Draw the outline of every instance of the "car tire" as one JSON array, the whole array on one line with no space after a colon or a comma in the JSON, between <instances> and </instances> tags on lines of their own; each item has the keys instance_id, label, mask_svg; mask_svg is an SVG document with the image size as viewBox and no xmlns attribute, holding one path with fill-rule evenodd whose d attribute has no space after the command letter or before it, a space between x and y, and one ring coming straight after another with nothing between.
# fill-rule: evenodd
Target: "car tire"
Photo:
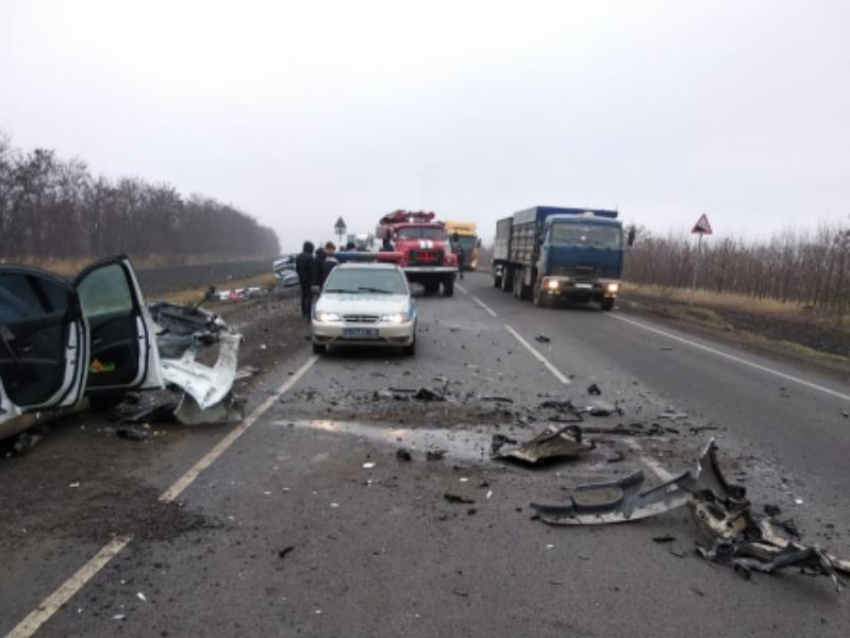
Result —
<instances>
[{"instance_id":1,"label":"car tire","mask_svg":"<svg viewBox=\"0 0 850 638\"><path fill-rule=\"evenodd\" d=\"M548 300L544 294L541 286L537 284L534 288L533 297L532 301L534 306L540 307L544 307L548 305Z\"/></svg>"},{"instance_id":2,"label":"car tire","mask_svg":"<svg viewBox=\"0 0 850 638\"><path fill-rule=\"evenodd\" d=\"M312 345L312 350L314 355L323 355L327 353L327 346L323 344L315 343L315 341Z\"/></svg>"},{"instance_id":3,"label":"car tire","mask_svg":"<svg viewBox=\"0 0 850 638\"><path fill-rule=\"evenodd\" d=\"M502 284L502 277L500 276L494 276L493 281L493 287L496 288L501 288Z\"/></svg>"},{"instance_id":4,"label":"car tire","mask_svg":"<svg viewBox=\"0 0 850 638\"><path fill-rule=\"evenodd\" d=\"M600 306L603 311L610 311L614 308L615 298L603 298L600 302Z\"/></svg>"},{"instance_id":5,"label":"car tire","mask_svg":"<svg viewBox=\"0 0 850 638\"><path fill-rule=\"evenodd\" d=\"M454 293L454 278L449 278L443 281L443 286L444 296L448 297L452 297Z\"/></svg>"},{"instance_id":6,"label":"car tire","mask_svg":"<svg viewBox=\"0 0 850 638\"><path fill-rule=\"evenodd\" d=\"M411 357L415 355L416 351L416 340L415 337L411 344L402 347L402 354L405 356Z\"/></svg>"}]
</instances>

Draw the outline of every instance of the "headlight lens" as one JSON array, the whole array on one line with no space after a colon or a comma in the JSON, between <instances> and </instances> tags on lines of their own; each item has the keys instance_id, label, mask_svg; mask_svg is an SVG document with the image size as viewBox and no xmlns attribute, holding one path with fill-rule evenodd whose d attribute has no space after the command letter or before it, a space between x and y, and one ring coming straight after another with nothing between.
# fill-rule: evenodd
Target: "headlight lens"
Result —
<instances>
[{"instance_id":1,"label":"headlight lens","mask_svg":"<svg viewBox=\"0 0 850 638\"><path fill-rule=\"evenodd\" d=\"M398 324L405 323L410 321L410 317L409 313L392 313L394 314L381 315L381 322Z\"/></svg>"},{"instance_id":2,"label":"headlight lens","mask_svg":"<svg viewBox=\"0 0 850 638\"><path fill-rule=\"evenodd\" d=\"M342 322L342 317L337 313L324 312L320 311L315 313L315 317L316 321L320 323L327 323Z\"/></svg>"},{"instance_id":3,"label":"headlight lens","mask_svg":"<svg viewBox=\"0 0 850 638\"><path fill-rule=\"evenodd\" d=\"M559 288L560 284L558 280L554 279L549 279L546 283L546 287L551 290L555 290Z\"/></svg>"},{"instance_id":4,"label":"headlight lens","mask_svg":"<svg viewBox=\"0 0 850 638\"><path fill-rule=\"evenodd\" d=\"M609 283L607 286L607 291L610 293L614 293L618 292L619 287L619 283Z\"/></svg>"}]
</instances>

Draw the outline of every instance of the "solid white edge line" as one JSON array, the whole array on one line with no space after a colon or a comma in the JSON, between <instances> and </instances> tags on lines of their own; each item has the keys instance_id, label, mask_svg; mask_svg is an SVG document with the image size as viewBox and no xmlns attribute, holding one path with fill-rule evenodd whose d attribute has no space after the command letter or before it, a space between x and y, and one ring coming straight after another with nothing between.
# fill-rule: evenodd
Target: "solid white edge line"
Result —
<instances>
[{"instance_id":1,"label":"solid white edge line","mask_svg":"<svg viewBox=\"0 0 850 638\"><path fill-rule=\"evenodd\" d=\"M839 392L825 387L742 358L678 336L648 325L616 314L605 314L610 318L619 320L670 339L729 360L778 377L783 379L824 393L843 400L850 401L850 395Z\"/></svg>"},{"instance_id":2,"label":"solid white edge line","mask_svg":"<svg viewBox=\"0 0 850 638\"><path fill-rule=\"evenodd\" d=\"M118 554L131 540L133 536L117 536L108 543L34 610L23 619L5 638L29 638L81 589L92 578ZM318 360L318 356L313 355L274 393L265 400L242 422L238 425L208 453L193 466L159 497L160 502L172 502L206 469L218 458L284 394L300 380Z\"/></svg>"},{"instance_id":3,"label":"solid white edge line","mask_svg":"<svg viewBox=\"0 0 850 638\"><path fill-rule=\"evenodd\" d=\"M69 578L34 610L6 635L6 638L29 638L81 589L130 542L132 536L119 536L114 538L102 548L75 573Z\"/></svg>"},{"instance_id":4,"label":"solid white edge line","mask_svg":"<svg viewBox=\"0 0 850 638\"><path fill-rule=\"evenodd\" d=\"M284 394L303 377L318 360L318 356L313 355L274 393L255 409L244 421L239 424L212 449L194 465L159 497L159 501L167 503L174 501L197 477L213 463L246 431Z\"/></svg>"},{"instance_id":5,"label":"solid white edge line","mask_svg":"<svg viewBox=\"0 0 850 638\"><path fill-rule=\"evenodd\" d=\"M515 330L509 325L505 325L505 327L530 353L547 367L554 376L565 385L570 385L569 379L562 373L545 357L539 352Z\"/></svg>"}]
</instances>

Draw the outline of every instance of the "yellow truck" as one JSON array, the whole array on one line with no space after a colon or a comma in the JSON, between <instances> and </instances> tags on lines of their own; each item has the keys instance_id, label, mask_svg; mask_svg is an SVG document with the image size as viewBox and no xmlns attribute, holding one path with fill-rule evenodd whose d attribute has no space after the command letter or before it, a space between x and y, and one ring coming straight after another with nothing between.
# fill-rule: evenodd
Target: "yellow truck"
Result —
<instances>
[{"instance_id":1,"label":"yellow truck","mask_svg":"<svg viewBox=\"0 0 850 638\"><path fill-rule=\"evenodd\" d=\"M445 221L444 224L449 238L453 246L457 243L463 248L463 263L459 265L465 270L473 271L477 269L479 254L481 242L477 235L477 225L473 222Z\"/></svg>"}]
</instances>

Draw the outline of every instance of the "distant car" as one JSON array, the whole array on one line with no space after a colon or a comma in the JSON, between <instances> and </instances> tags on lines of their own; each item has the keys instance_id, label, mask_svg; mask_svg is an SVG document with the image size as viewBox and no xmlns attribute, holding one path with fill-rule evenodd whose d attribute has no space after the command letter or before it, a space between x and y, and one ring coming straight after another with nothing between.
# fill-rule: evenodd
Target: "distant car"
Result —
<instances>
[{"instance_id":1,"label":"distant car","mask_svg":"<svg viewBox=\"0 0 850 638\"><path fill-rule=\"evenodd\" d=\"M273 261L273 271L275 276L281 284L285 287L295 286L299 284L298 276L295 270L295 255Z\"/></svg>"},{"instance_id":2,"label":"distant car","mask_svg":"<svg viewBox=\"0 0 850 638\"><path fill-rule=\"evenodd\" d=\"M416 309L405 274L397 265L382 263L343 263L335 268L328 277L313 312L312 325L314 354L323 354L331 346L399 346L405 355L415 355L417 318Z\"/></svg>"}]
</instances>

